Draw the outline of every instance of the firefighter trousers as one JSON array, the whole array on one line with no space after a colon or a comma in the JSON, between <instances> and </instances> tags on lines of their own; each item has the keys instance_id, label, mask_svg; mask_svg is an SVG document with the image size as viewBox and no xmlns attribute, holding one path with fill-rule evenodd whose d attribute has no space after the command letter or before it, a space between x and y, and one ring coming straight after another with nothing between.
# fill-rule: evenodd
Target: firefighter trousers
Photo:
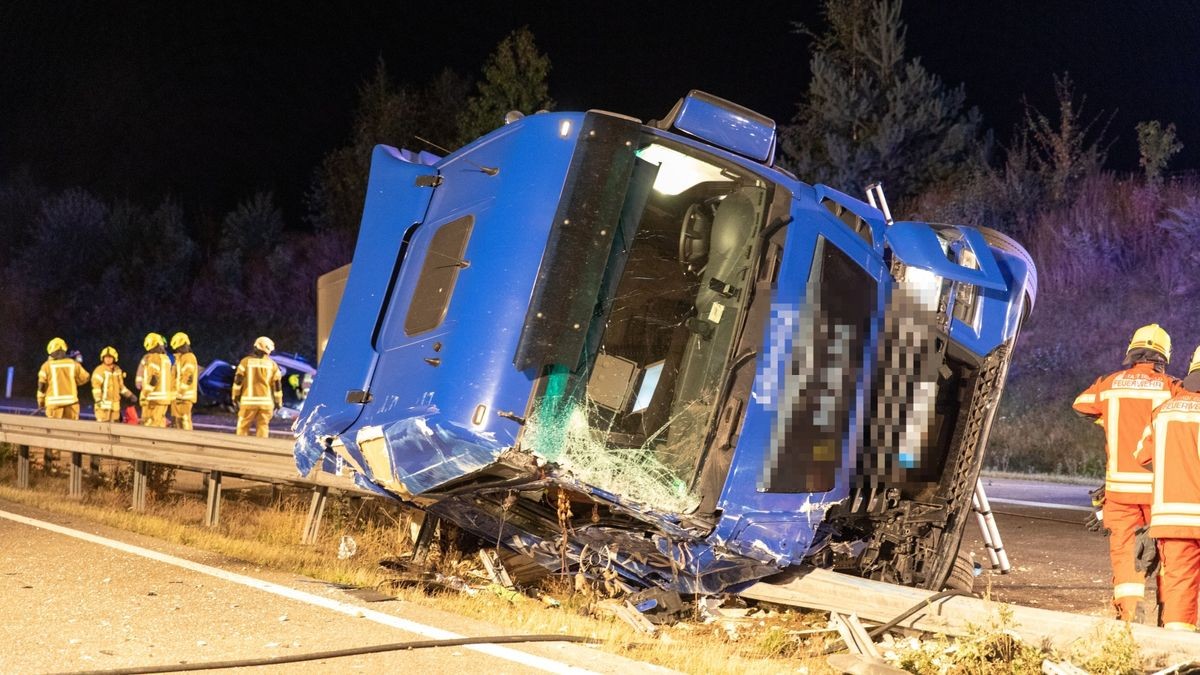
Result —
<instances>
[{"instance_id":1,"label":"firefighter trousers","mask_svg":"<svg viewBox=\"0 0 1200 675\"><path fill-rule=\"evenodd\" d=\"M66 406L47 406L45 412L47 418L56 419L79 420L80 408L78 403Z\"/></svg>"},{"instance_id":2,"label":"firefighter trousers","mask_svg":"<svg viewBox=\"0 0 1200 675\"><path fill-rule=\"evenodd\" d=\"M1197 622L1198 598L1200 591L1200 540L1196 539L1158 539L1162 567L1161 586L1162 618L1163 626L1169 629L1195 631Z\"/></svg>"},{"instance_id":3,"label":"firefighter trousers","mask_svg":"<svg viewBox=\"0 0 1200 675\"><path fill-rule=\"evenodd\" d=\"M141 424L145 426L166 428L166 413L169 406L167 403L146 401L142 403L142 417Z\"/></svg>"},{"instance_id":4,"label":"firefighter trousers","mask_svg":"<svg viewBox=\"0 0 1200 675\"><path fill-rule=\"evenodd\" d=\"M177 400L171 404L171 413L175 426L180 429L189 430L193 429L192 420L192 414L193 402L184 400Z\"/></svg>"},{"instance_id":5,"label":"firefighter trousers","mask_svg":"<svg viewBox=\"0 0 1200 675\"><path fill-rule=\"evenodd\" d=\"M1110 495L1103 505L1103 525L1110 530L1109 540L1111 565L1113 576L1113 605L1119 620L1136 621L1139 602L1143 599L1145 590L1145 574L1134 569L1136 529L1148 523L1150 516L1150 504L1127 504L1114 502Z\"/></svg>"},{"instance_id":6,"label":"firefighter trousers","mask_svg":"<svg viewBox=\"0 0 1200 675\"><path fill-rule=\"evenodd\" d=\"M97 422L121 422L121 413L119 408L105 409L97 406L94 411Z\"/></svg>"},{"instance_id":7,"label":"firefighter trousers","mask_svg":"<svg viewBox=\"0 0 1200 675\"><path fill-rule=\"evenodd\" d=\"M236 434L243 436L249 435L249 429L252 423L256 426L256 437L269 437L269 423L275 410L270 406L246 405L239 407Z\"/></svg>"}]
</instances>

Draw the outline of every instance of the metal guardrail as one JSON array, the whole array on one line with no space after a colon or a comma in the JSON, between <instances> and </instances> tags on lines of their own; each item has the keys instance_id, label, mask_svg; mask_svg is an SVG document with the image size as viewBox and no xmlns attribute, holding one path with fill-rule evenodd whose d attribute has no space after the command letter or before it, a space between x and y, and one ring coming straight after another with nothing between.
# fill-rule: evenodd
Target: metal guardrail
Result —
<instances>
[{"instance_id":1,"label":"metal guardrail","mask_svg":"<svg viewBox=\"0 0 1200 675\"><path fill-rule=\"evenodd\" d=\"M17 446L17 486L26 489L29 484L30 447L71 453L69 495L82 497L83 455L133 461L133 510L144 510L150 465L156 464L203 472L208 475L208 504L205 525L216 526L219 521L222 476L238 477L272 483L281 483L312 488L313 495L302 539L304 543L315 543L329 488L364 495L375 495L356 486L349 478L317 471L310 477L300 477L294 465L291 439L246 437L214 432L154 428L116 423L51 419L26 415L0 414L0 441Z\"/></svg>"}]
</instances>

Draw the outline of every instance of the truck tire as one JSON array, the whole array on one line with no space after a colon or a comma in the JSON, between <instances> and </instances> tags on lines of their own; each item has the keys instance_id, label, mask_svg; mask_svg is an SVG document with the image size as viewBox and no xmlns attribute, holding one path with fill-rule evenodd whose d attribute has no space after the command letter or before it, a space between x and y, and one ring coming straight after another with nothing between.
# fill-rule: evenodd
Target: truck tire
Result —
<instances>
[{"instance_id":1,"label":"truck tire","mask_svg":"<svg viewBox=\"0 0 1200 675\"><path fill-rule=\"evenodd\" d=\"M957 555L950 573L943 590L955 590L973 594L975 581L974 564L969 556L960 551Z\"/></svg>"}]
</instances>

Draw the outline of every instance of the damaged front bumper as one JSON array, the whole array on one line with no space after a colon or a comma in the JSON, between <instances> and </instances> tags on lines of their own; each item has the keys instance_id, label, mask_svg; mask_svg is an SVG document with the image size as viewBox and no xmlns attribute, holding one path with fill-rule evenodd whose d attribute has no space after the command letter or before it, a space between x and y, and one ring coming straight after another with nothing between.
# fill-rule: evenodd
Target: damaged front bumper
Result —
<instances>
[{"instance_id":1,"label":"damaged front bumper","mask_svg":"<svg viewBox=\"0 0 1200 675\"><path fill-rule=\"evenodd\" d=\"M759 524L751 546L727 547L709 519L656 510L582 482L558 465L465 428L428 409L412 409L392 424L359 429L354 439L317 435L321 425L315 416L305 421L306 434L299 439L296 455L298 468L306 474L316 469L338 473L351 472L357 485L392 499L398 499L452 523L490 544L500 545L554 572L613 578L627 591L655 586L687 594L729 592L779 571L788 561L780 559L779 533ZM818 520L825 506L813 506ZM741 530L739 541L752 534Z\"/></svg>"}]
</instances>

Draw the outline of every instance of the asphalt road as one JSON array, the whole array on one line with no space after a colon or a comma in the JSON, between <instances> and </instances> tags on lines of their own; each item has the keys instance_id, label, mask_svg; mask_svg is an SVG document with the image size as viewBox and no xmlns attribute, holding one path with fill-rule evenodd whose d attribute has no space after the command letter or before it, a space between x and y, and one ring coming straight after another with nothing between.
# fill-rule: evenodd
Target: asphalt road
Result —
<instances>
[{"instance_id":1,"label":"asphalt road","mask_svg":"<svg viewBox=\"0 0 1200 675\"><path fill-rule=\"evenodd\" d=\"M988 594L994 599L1023 605L1097 616L1110 616L1109 605L1112 591L1107 538L1100 534L1086 530L1083 525L1090 512L1089 486L990 478L983 481L1012 570L1007 575L992 571L979 529L973 520L968 524L963 546L985 569L976 582L976 590Z\"/></svg>"},{"instance_id":2,"label":"asphalt road","mask_svg":"<svg viewBox=\"0 0 1200 675\"><path fill-rule=\"evenodd\" d=\"M0 673L48 673L256 658L460 635L503 635L513 631L398 601L365 604L328 584L258 569L209 554L0 502ZM321 672L533 673L537 672L598 673L669 672L661 668L617 657L580 645L547 643L522 647L452 647L388 653L275 666L254 672Z\"/></svg>"}]
</instances>

